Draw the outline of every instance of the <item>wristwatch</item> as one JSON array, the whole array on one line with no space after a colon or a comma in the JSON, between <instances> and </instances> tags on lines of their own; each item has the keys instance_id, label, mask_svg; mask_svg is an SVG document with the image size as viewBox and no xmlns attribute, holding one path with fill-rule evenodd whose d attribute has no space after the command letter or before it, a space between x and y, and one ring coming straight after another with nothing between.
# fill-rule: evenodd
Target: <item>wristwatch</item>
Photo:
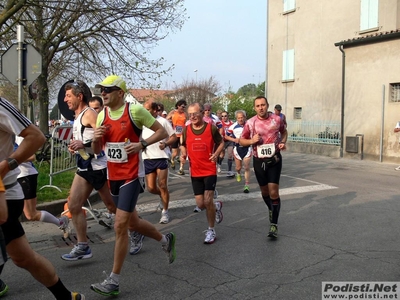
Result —
<instances>
[{"instance_id":1,"label":"wristwatch","mask_svg":"<svg viewBox=\"0 0 400 300\"><path fill-rule=\"evenodd\" d=\"M18 167L18 163L16 159L12 158L8 158L6 159L10 170L13 170L17 168Z\"/></svg>"},{"instance_id":2,"label":"wristwatch","mask_svg":"<svg viewBox=\"0 0 400 300\"><path fill-rule=\"evenodd\" d=\"M140 142L143 148L144 151L147 147L148 145L148 144L145 140L141 140Z\"/></svg>"}]
</instances>

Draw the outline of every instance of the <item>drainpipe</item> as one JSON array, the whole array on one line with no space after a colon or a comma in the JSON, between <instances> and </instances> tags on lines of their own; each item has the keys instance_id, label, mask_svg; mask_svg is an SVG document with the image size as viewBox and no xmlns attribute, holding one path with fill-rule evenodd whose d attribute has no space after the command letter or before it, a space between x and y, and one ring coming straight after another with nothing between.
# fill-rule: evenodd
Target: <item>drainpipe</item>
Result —
<instances>
[{"instance_id":1,"label":"drainpipe","mask_svg":"<svg viewBox=\"0 0 400 300\"><path fill-rule=\"evenodd\" d=\"M340 44L339 49L342 53L342 83L341 102L341 124L340 143L340 157L343 158L343 151L344 131L344 107L345 87L345 53L343 49L343 45L341 45Z\"/></svg>"},{"instance_id":2,"label":"drainpipe","mask_svg":"<svg viewBox=\"0 0 400 300\"><path fill-rule=\"evenodd\" d=\"M383 143L384 137L385 113L385 85L382 85L382 107L381 126L380 142L380 146L379 161L382 162L383 160Z\"/></svg>"}]
</instances>

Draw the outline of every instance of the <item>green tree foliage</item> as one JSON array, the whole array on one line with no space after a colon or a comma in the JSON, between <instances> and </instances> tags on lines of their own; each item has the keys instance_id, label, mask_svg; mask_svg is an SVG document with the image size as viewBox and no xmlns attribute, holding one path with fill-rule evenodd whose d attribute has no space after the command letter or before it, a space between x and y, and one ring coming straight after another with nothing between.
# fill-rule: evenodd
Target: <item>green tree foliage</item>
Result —
<instances>
[{"instance_id":1,"label":"green tree foliage","mask_svg":"<svg viewBox=\"0 0 400 300\"><path fill-rule=\"evenodd\" d=\"M257 93L256 88L257 88L255 84L253 83L252 83L245 85L238 89L237 94L237 95L245 97L251 97L256 96Z\"/></svg>"},{"instance_id":2,"label":"green tree foliage","mask_svg":"<svg viewBox=\"0 0 400 300\"><path fill-rule=\"evenodd\" d=\"M231 119L234 120L234 112L238 110L244 110L246 113L247 119L248 119L256 114L253 108L254 97L244 97L240 95L236 94L234 95L233 95L228 106L228 111L231 115Z\"/></svg>"},{"instance_id":3,"label":"green tree foliage","mask_svg":"<svg viewBox=\"0 0 400 300\"><path fill-rule=\"evenodd\" d=\"M265 95L265 81L261 83L256 86L256 96L261 96Z\"/></svg>"},{"instance_id":4,"label":"green tree foliage","mask_svg":"<svg viewBox=\"0 0 400 300\"><path fill-rule=\"evenodd\" d=\"M265 81L257 85L252 83L250 83L245 85L238 89L237 93L231 92L225 95L225 101L220 97L219 101L227 103L228 108L228 112L231 113L231 118L234 119L234 112L238 110L244 110L246 113L248 119L256 114L253 107L254 105L254 100L257 96L261 96L265 95Z\"/></svg>"}]
</instances>

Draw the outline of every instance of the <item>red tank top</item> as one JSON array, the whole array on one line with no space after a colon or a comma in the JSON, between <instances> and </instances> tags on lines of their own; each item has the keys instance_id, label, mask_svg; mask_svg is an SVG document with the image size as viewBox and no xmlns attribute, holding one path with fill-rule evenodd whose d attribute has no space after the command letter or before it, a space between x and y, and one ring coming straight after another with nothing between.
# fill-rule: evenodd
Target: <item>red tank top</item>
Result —
<instances>
[{"instance_id":1,"label":"red tank top","mask_svg":"<svg viewBox=\"0 0 400 300\"><path fill-rule=\"evenodd\" d=\"M207 176L216 175L216 163L209 160L211 152L212 154L215 144L212 133L212 128L211 124L206 123L205 126L204 132L198 135L193 132L191 124L186 127L186 142L187 154L189 158L191 177L202 177Z\"/></svg>"},{"instance_id":2,"label":"red tank top","mask_svg":"<svg viewBox=\"0 0 400 300\"><path fill-rule=\"evenodd\" d=\"M122 116L117 119L111 119L109 115L109 108L105 107L103 125L107 127L108 129L103 137L105 144L105 152L107 156L108 180L132 180L138 178L139 162L139 153L131 154L128 155L123 148L125 142L129 140L131 142L139 142L139 138L142 130L135 125L132 121L129 112L129 103L126 103Z\"/></svg>"}]
</instances>

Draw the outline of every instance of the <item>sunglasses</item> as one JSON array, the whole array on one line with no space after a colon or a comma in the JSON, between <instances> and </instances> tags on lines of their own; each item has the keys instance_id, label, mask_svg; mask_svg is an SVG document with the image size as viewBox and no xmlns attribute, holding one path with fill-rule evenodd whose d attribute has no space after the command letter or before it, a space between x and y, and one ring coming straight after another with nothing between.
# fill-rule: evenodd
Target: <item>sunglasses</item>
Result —
<instances>
[{"instance_id":1,"label":"sunglasses","mask_svg":"<svg viewBox=\"0 0 400 300\"><path fill-rule=\"evenodd\" d=\"M196 117L200 116L202 112L196 112L194 113L188 113L189 118L194 117Z\"/></svg>"},{"instance_id":2,"label":"sunglasses","mask_svg":"<svg viewBox=\"0 0 400 300\"><path fill-rule=\"evenodd\" d=\"M221 117L229 117L226 115L221 115Z\"/></svg>"},{"instance_id":3,"label":"sunglasses","mask_svg":"<svg viewBox=\"0 0 400 300\"><path fill-rule=\"evenodd\" d=\"M121 90L120 88L116 87L101 87L100 90L102 94L103 92L107 94L112 93L114 91Z\"/></svg>"},{"instance_id":4,"label":"sunglasses","mask_svg":"<svg viewBox=\"0 0 400 300\"><path fill-rule=\"evenodd\" d=\"M80 90L76 92L84 94L83 93L83 89L78 82L75 81L68 84L71 86L73 86L75 91L78 90Z\"/></svg>"},{"instance_id":5,"label":"sunglasses","mask_svg":"<svg viewBox=\"0 0 400 300\"><path fill-rule=\"evenodd\" d=\"M204 109L204 111L211 111L211 109Z\"/></svg>"}]
</instances>

